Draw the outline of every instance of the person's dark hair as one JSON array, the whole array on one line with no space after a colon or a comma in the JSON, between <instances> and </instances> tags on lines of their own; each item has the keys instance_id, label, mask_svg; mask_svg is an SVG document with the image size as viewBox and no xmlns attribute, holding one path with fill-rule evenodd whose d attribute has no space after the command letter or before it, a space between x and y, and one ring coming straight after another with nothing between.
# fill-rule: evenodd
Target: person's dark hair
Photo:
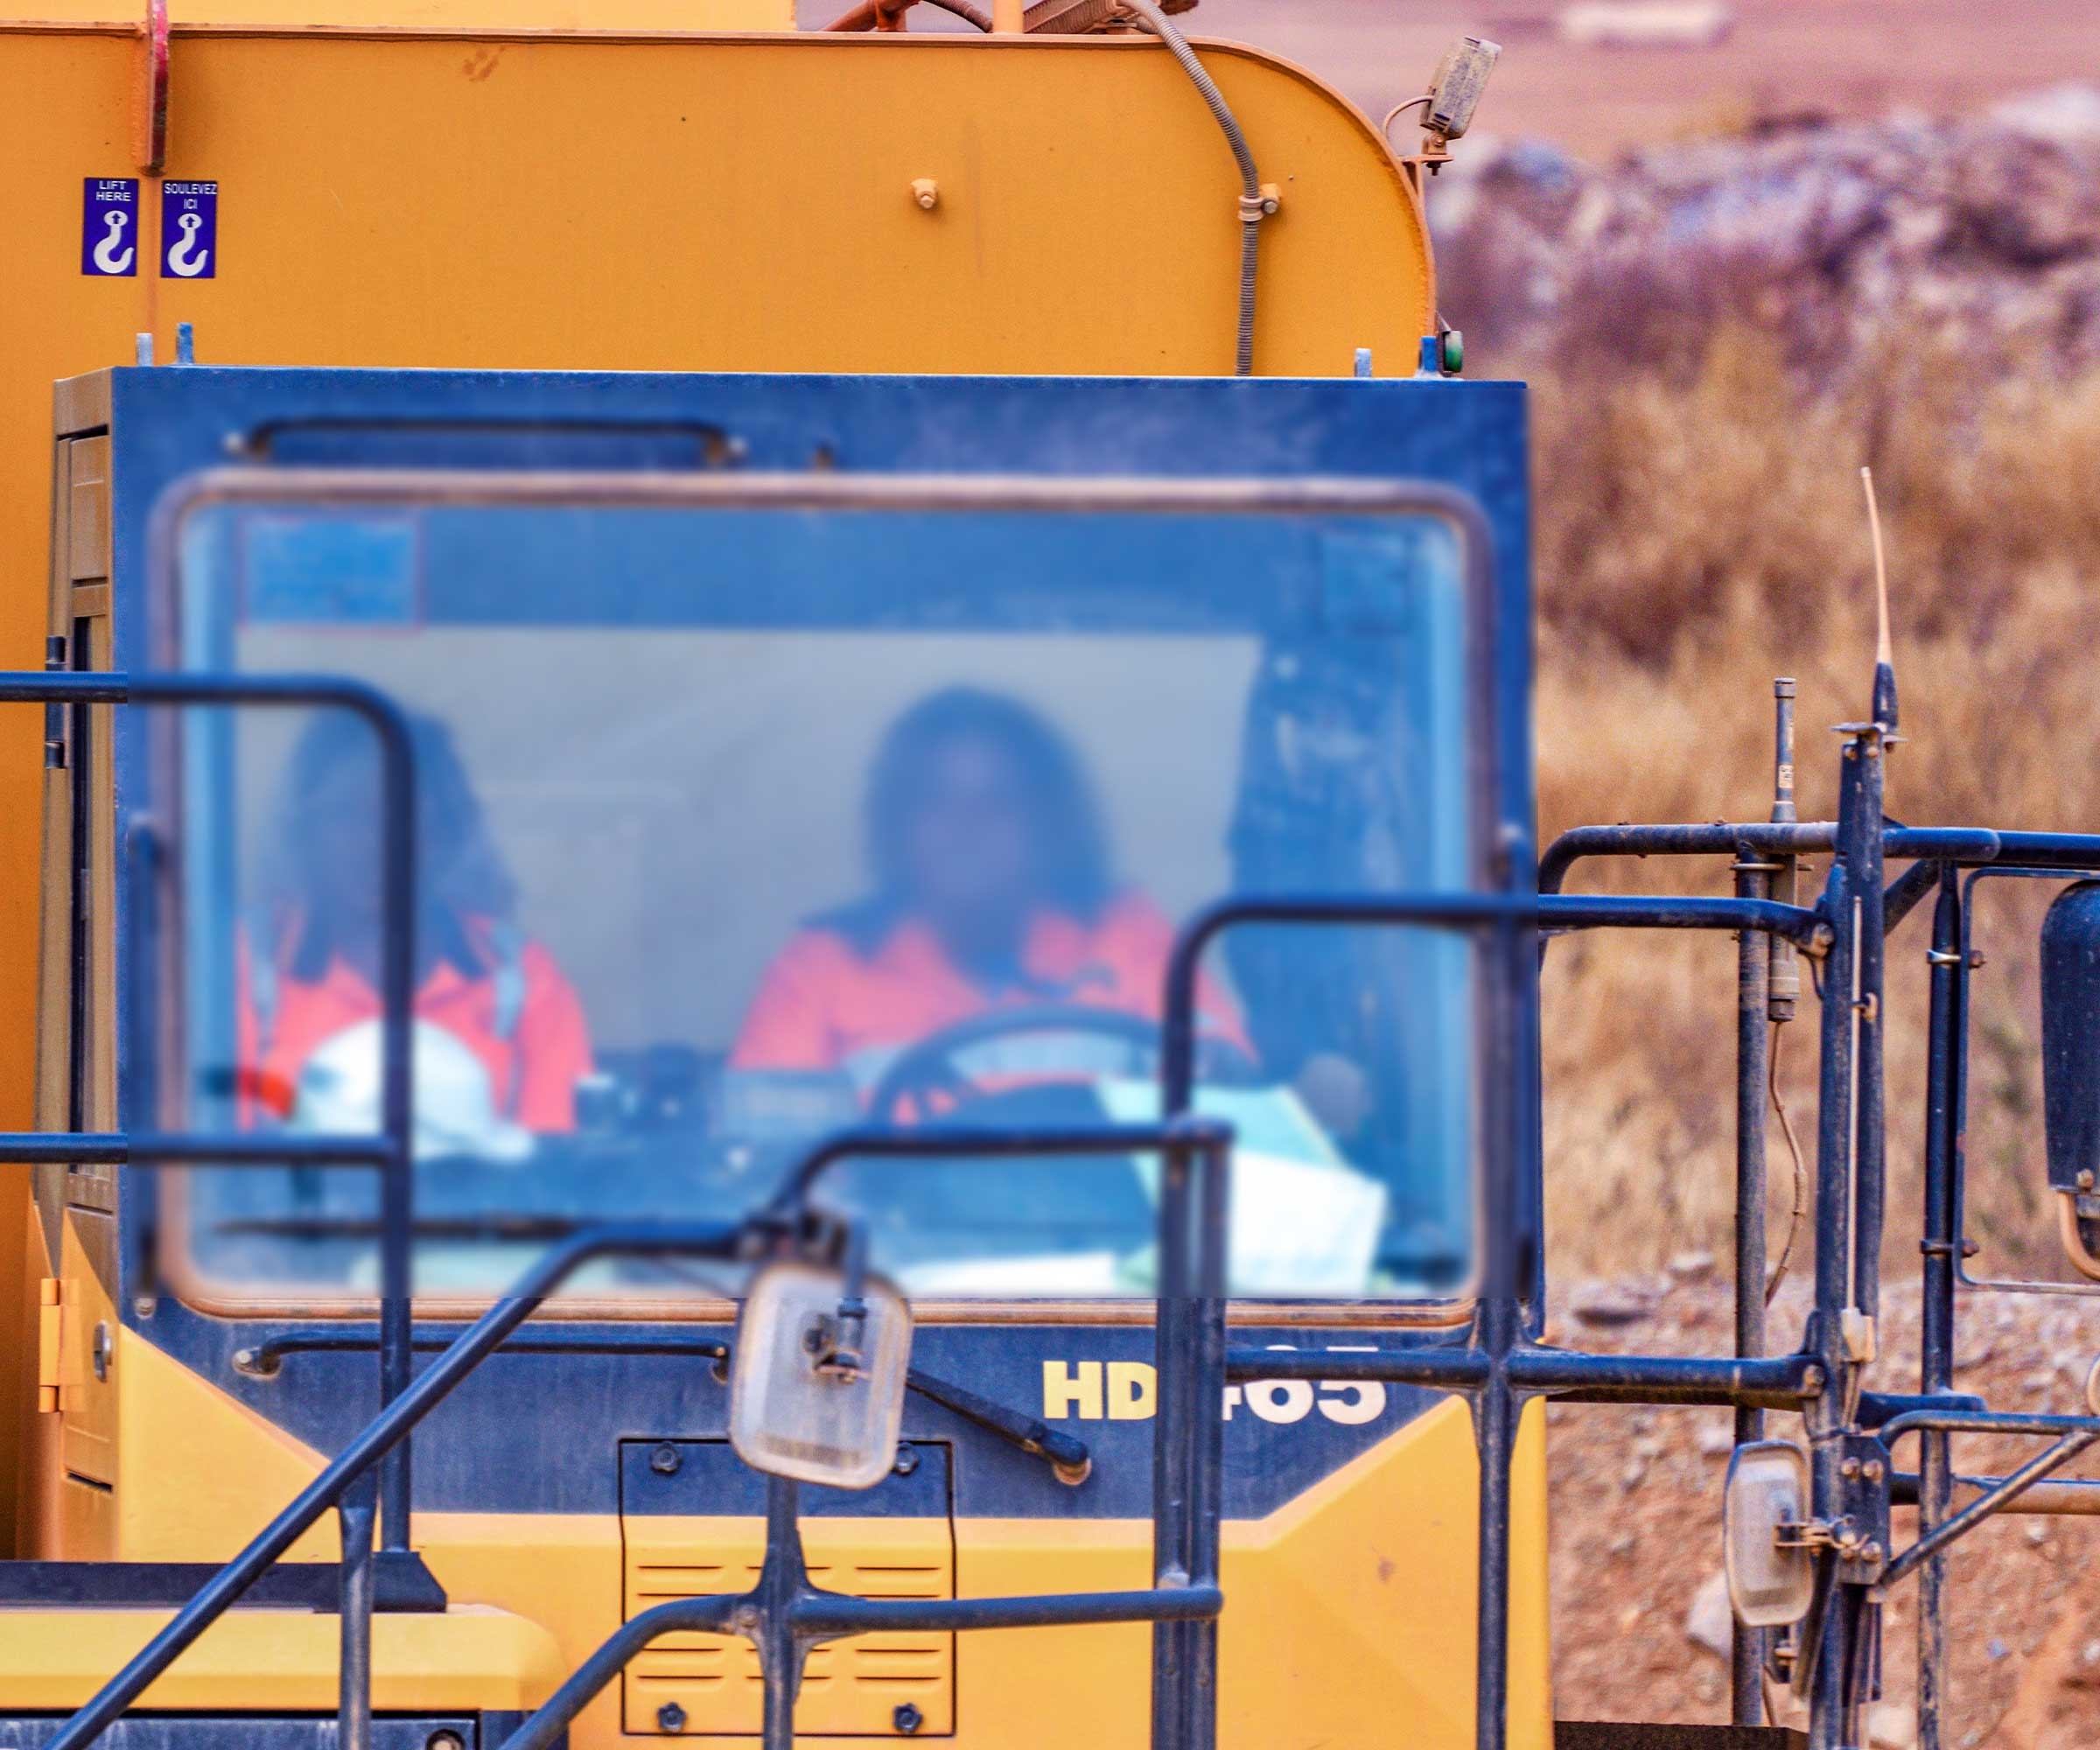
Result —
<instances>
[{"instance_id":1,"label":"person's dark hair","mask_svg":"<svg viewBox=\"0 0 2100 1750\"><path fill-rule=\"evenodd\" d=\"M465 920L508 925L515 909L516 886L488 830L484 811L445 724L419 713L410 718L416 763L420 949L424 960L445 959L471 977L486 970L488 953L474 942ZM272 908L304 920L289 971L304 981L320 977L334 948L327 920L316 917L312 861L316 840L307 830L315 802L338 777L354 772L369 777L374 799L371 875L379 880L379 749L370 726L346 711L325 710L313 714L288 760L279 790L273 873L269 897Z\"/></svg>"},{"instance_id":2,"label":"person's dark hair","mask_svg":"<svg viewBox=\"0 0 2100 1750\"><path fill-rule=\"evenodd\" d=\"M1110 896L1110 875L1099 807L1080 758L1065 737L1043 715L1010 697L974 688L953 687L930 696L910 707L887 731L874 761L868 787L864 822L876 902L891 908L906 897L902 844L904 827L914 802L927 791L932 764L943 749L960 740L984 740L998 747L1012 763L1033 821L1039 863L1035 898L1090 921Z\"/></svg>"}]
</instances>

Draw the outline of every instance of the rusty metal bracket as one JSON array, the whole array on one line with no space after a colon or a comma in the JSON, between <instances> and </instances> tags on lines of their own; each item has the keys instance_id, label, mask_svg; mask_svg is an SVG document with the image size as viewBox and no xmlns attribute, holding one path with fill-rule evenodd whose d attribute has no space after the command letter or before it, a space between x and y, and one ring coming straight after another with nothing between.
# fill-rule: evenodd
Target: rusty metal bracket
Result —
<instances>
[{"instance_id":1,"label":"rusty metal bracket","mask_svg":"<svg viewBox=\"0 0 2100 1750\"><path fill-rule=\"evenodd\" d=\"M150 174L160 174L165 163L170 100L170 23L167 0L148 0L141 28L137 108L135 133L135 158L139 168Z\"/></svg>"}]
</instances>

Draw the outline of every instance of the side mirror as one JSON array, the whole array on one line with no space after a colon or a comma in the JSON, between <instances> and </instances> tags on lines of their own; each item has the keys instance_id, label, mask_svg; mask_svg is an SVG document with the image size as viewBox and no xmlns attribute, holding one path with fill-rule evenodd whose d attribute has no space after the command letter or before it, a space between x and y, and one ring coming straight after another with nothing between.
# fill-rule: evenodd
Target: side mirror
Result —
<instances>
[{"instance_id":1,"label":"side mirror","mask_svg":"<svg viewBox=\"0 0 2100 1750\"><path fill-rule=\"evenodd\" d=\"M2082 1276L2099 1281L2100 1186L2100 883L2081 883L2067 888L2049 907L2040 934L2040 983L2046 1147L2048 1184L2059 1197L2060 1230L2068 1257Z\"/></svg>"},{"instance_id":2,"label":"side mirror","mask_svg":"<svg viewBox=\"0 0 2100 1750\"><path fill-rule=\"evenodd\" d=\"M911 1316L902 1295L886 1281L869 1277L852 1285L844 1271L799 1262L769 1264L753 1277L739 1316L732 1373L730 1437L737 1454L755 1470L846 1490L871 1488L888 1474L896 1458L911 1341Z\"/></svg>"},{"instance_id":3,"label":"side mirror","mask_svg":"<svg viewBox=\"0 0 2100 1750\"><path fill-rule=\"evenodd\" d=\"M1799 1447L1786 1441L1764 1441L1737 1447L1731 1461L1725 1487L1723 1527L1726 1577L1731 1605L1737 1620L1748 1628L1784 1627L1802 1620L1811 1606L1815 1586L1814 1558L1801 1543L1782 1543L1782 1528L1801 1525L1808 1517L1810 1480L1807 1458Z\"/></svg>"}]
</instances>

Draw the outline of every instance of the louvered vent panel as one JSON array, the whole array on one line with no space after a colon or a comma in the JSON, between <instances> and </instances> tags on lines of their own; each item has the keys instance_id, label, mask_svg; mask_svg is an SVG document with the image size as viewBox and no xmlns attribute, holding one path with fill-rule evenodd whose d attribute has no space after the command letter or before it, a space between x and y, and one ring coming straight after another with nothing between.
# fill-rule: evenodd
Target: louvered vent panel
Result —
<instances>
[{"instance_id":1,"label":"louvered vent panel","mask_svg":"<svg viewBox=\"0 0 2100 1750\"><path fill-rule=\"evenodd\" d=\"M940 1473L908 1490L884 1486L855 1504L859 1513L804 1516L802 1531L812 1581L822 1588L875 1599L946 1599L956 1595L952 1524L947 1514L909 1510L946 1498L945 1450L922 1469ZM909 1703L920 1716L914 1737L954 1732L954 1635L941 1634L880 1634L827 1643L811 1649L795 1716L798 1734L900 1737L896 1712ZM626 1614L629 1617L673 1599L747 1591L757 1579L763 1548L763 1522L756 1516L636 1512L636 1494L654 1496L648 1503L696 1504L698 1477L641 1481L630 1464L623 1504ZM755 1650L743 1639L695 1633L666 1636L630 1663L624 1679L624 1723L627 1733L663 1734L666 1707L681 1710L680 1735L757 1735L762 1720L762 1684ZM719 1462L710 1452L693 1467L712 1474ZM690 1456L714 1443L680 1443Z\"/></svg>"}]
</instances>

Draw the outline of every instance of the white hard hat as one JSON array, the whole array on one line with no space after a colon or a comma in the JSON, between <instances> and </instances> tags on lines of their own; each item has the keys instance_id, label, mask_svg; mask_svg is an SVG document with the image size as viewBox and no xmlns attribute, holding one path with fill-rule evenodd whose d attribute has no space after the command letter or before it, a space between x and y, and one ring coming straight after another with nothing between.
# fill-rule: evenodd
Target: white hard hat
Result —
<instances>
[{"instance_id":1,"label":"white hard hat","mask_svg":"<svg viewBox=\"0 0 2100 1750\"><path fill-rule=\"evenodd\" d=\"M415 1113L412 1150L418 1158L468 1156L509 1164L522 1160L533 1152L532 1133L498 1115L487 1069L469 1046L445 1028L418 1019L413 1026ZM311 1135L374 1134L382 1129L382 1024L376 1018L358 1023L328 1038L309 1055L298 1075L289 1129Z\"/></svg>"}]
</instances>

